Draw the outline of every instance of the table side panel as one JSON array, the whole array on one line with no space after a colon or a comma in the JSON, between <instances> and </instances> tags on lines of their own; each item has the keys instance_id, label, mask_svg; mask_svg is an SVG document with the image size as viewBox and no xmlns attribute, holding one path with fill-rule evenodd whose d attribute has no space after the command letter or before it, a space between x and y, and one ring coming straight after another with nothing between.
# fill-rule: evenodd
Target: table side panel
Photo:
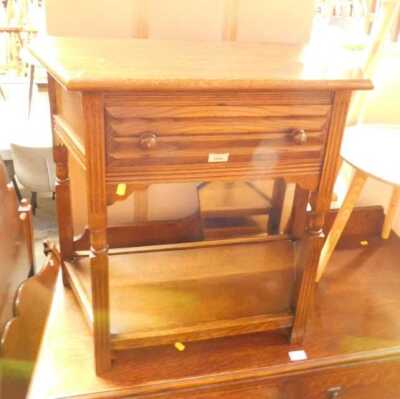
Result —
<instances>
[{"instance_id":1,"label":"table side panel","mask_svg":"<svg viewBox=\"0 0 400 399\"><path fill-rule=\"evenodd\" d=\"M67 90L57 82L55 82L56 100L56 115L68 125L78 139L80 145L84 148L85 138L85 123L82 106L82 96L81 92L75 92Z\"/></svg>"}]
</instances>

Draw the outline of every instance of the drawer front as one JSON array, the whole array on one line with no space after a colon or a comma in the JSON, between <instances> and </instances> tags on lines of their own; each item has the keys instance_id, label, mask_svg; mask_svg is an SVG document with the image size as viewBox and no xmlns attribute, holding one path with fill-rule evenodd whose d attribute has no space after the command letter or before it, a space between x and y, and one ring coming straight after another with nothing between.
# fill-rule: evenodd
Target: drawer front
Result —
<instances>
[{"instance_id":1,"label":"drawer front","mask_svg":"<svg viewBox=\"0 0 400 399\"><path fill-rule=\"evenodd\" d=\"M377 361L361 365L336 367L325 370L312 372L297 376L289 376L263 383L250 382L246 384L240 383L228 386L221 386L208 389L200 389L157 396L157 398L170 399L277 399L398 399L400 395L400 361Z\"/></svg>"},{"instance_id":2,"label":"drawer front","mask_svg":"<svg viewBox=\"0 0 400 399\"><path fill-rule=\"evenodd\" d=\"M137 175L140 180L153 180L157 177L164 181L169 177L173 180L211 180L223 177L263 177L279 175L318 175L321 169L324 146L331 108L329 94L317 92L313 98L307 93L281 93L280 97L275 93L231 95L198 96L197 101L195 96L139 95L134 96L112 95L106 96L107 167L110 174L117 173Z\"/></svg>"},{"instance_id":3,"label":"drawer front","mask_svg":"<svg viewBox=\"0 0 400 399\"><path fill-rule=\"evenodd\" d=\"M294 398L321 399L395 399L400 398L400 362L379 361L354 367L342 367L331 370L316 372L299 379L297 386L298 395Z\"/></svg>"},{"instance_id":4,"label":"drawer front","mask_svg":"<svg viewBox=\"0 0 400 399\"><path fill-rule=\"evenodd\" d=\"M211 389L202 389L202 388L179 393L175 392L171 394L158 396L158 398L167 399L294 399L294 397L290 396L293 390L292 386L281 383L273 384L262 384L258 385L254 383L250 385L243 385L239 384L231 386L210 388Z\"/></svg>"}]
</instances>

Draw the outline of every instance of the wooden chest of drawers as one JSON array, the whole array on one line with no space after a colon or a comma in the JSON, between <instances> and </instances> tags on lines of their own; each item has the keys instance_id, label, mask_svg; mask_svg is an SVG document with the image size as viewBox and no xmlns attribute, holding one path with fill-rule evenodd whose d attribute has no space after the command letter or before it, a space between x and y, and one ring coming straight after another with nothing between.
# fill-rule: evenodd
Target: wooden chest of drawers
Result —
<instances>
[{"instance_id":1,"label":"wooden chest of drawers","mask_svg":"<svg viewBox=\"0 0 400 399\"><path fill-rule=\"evenodd\" d=\"M49 86L55 143L54 154L57 165L57 201L64 275L78 297L94 336L97 372L103 372L110 367L112 355L133 348L286 328L290 328L290 342L302 342L313 293L315 271L323 238L322 225L329 206L346 115L352 91L371 88L371 83L352 72L333 72L328 61L314 58L306 62L304 49L295 46L174 42L131 40L49 39L33 46L33 53L49 71ZM298 184L290 234L231 240L203 241L173 245L135 248L135 241L125 254L108 253L110 237L107 221L107 204L118 186L123 191L158 183L231 181L278 178ZM86 176L86 196L91 255L77 253L81 247L73 232L73 212L70 199L68 157L74 157ZM308 221L304 218L310 192L314 194L313 211ZM129 235L129 229L122 230L122 234Z\"/></svg>"}]
</instances>

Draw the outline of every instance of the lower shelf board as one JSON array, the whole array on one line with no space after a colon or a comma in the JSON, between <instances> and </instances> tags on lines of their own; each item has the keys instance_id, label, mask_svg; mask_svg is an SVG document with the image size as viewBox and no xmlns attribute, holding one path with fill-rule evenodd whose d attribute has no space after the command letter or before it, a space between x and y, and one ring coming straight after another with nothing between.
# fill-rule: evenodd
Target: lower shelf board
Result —
<instances>
[{"instance_id":1,"label":"lower shelf board","mask_svg":"<svg viewBox=\"0 0 400 399\"><path fill-rule=\"evenodd\" d=\"M179 341L189 341L290 327L293 323L292 305L295 282L294 251L293 244L289 239L269 242L239 243L227 245L169 250L149 251L109 255L110 313L111 339L113 350L119 350L140 347L167 344ZM78 257L72 262L66 264L72 285L82 304L91 303L90 257Z\"/></svg>"}]
</instances>

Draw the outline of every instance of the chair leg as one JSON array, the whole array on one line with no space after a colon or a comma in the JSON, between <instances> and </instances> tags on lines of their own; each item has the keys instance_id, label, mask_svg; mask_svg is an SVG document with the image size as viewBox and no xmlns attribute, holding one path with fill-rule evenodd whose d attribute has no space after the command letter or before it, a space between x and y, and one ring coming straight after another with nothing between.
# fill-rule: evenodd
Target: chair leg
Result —
<instances>
[{"instance_id":1,"label":"chair leg","mask_svg":"<svg viewBox=\"0 0 400 399\"><path fill-rule=\"evenodd\" d=\"M388 209L386 214L382 231L381 236L384 239L388 239L390 235L394 217L395 217L397 209L399 208L400 204L400 187L394 187L393 190Z\"/></svg>"},{"instance_id":2,"label":"chair leg","mask_svg":"<svg viewBox=\"0 0 400 399\"><path fill-rule=\"evenodd\" d=\"M35 70L35 65L31 64L29 68L29 81L28 108L28 120L30 117L32 105L33 91L34 80Z\"/></svg>"},{"instance_id":3,"label":"chair leg","mask_svg":"<svg viewBox=\"0 0 400 399\"><path fill-rule=\"evenodd\" d=\"M326 239L321 253L317 273L316 282L319 282L324 272L332 254L337 244L348 221L355 205L364 186L368 176L363 172L359 170L356 170L351 182L350 186L343 203L336 217L332 227Z\"/></svg>"},{"instance_id":4,"label":"chair leg","mask_svg":"<svg viewBox=\"0 0 400 399\"><path fill-rule=\"evenodd\" d=\"M15 177L16 176L12 177L12 181L17 197L19 202L21 202L22 198L22 195L17 182Z\"/></svg>"},{"instance_id":5,"label":"chair leg","mask_svg":"<svg viewBox=\"0 0 400 399\"><path fill-rule=\"evenodd\" d=\"M0 96L4 99L2 100L6 101L6 96L4 91L1 86L0 84Z\"/></svg>"},{"instance_id":6,"label":"chair leg","mask_svg":"<svg viewBox=\"0 0 400 399\"><path fill-rule=\"evenodd\" d=\"M335 172L335 183L337 180L339 175L342 170L344 163L344 162L343 158L340 157L337 167L337 168ZM338 200L338 196L337 196L336 192L333 192L332 199L333 202L336 202Z\"/></svg>"},{"instance_id":7,"label":"chair leg","mask_svg":"<svg viewBox=\"0 0 400 399\"><path fill-rule=\"evenodd\" d=\"M32 214L34 215L36 214L37 204L37 192L32 192L31 194L31 198Z\"/></svg>"}]
</instances>

